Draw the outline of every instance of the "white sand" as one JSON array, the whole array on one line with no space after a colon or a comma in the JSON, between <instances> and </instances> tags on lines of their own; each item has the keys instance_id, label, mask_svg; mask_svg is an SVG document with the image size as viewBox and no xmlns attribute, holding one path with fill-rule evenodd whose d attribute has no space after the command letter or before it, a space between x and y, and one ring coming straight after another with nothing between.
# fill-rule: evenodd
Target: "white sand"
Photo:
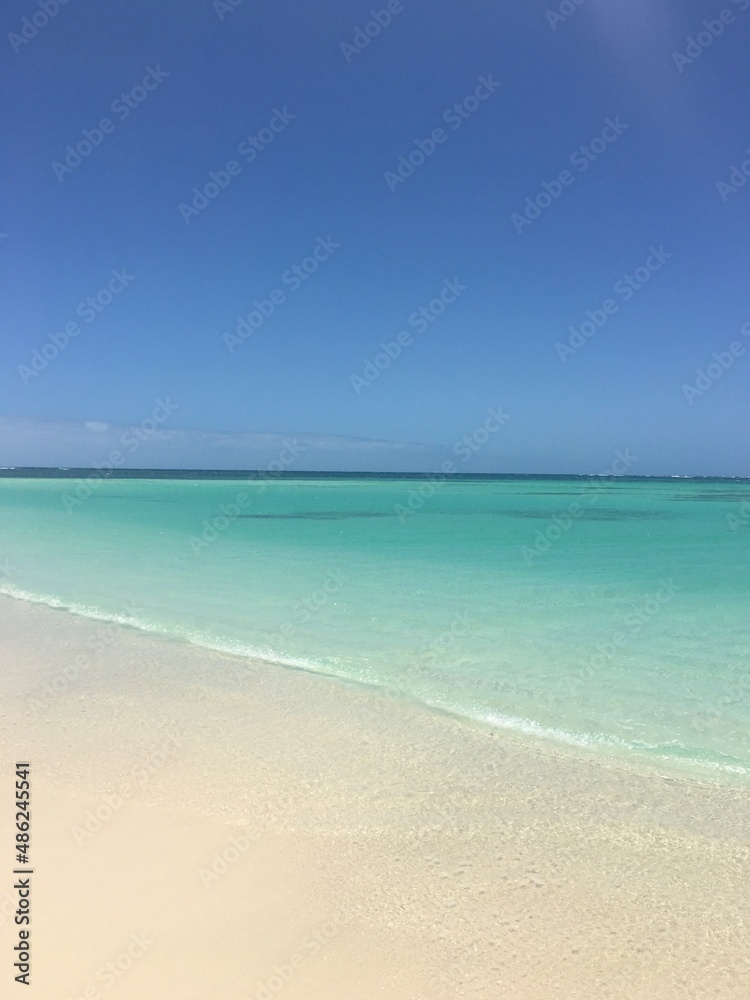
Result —
<instances>
[{"instance_id":1,"label":"white sand","mask_svg":"<svg viewBox=\"0 0 750 1000\"><path fill-rule=\"evenodd\" d=\"M243 661L16 601L0 599L3 663L0 673L2 774L0 805L0 994L49 1000L172 1000L270 1000L350 1000L471 997L492 1000L572 1000L712 998L739 1000L750 994L750 794L744 789L671 779L544 746L534 746L328 679ZM18 929L10 919L13 761L30 758L33 770L32 988L13 984L11 949Z\"/></svg>"}]
</instances>

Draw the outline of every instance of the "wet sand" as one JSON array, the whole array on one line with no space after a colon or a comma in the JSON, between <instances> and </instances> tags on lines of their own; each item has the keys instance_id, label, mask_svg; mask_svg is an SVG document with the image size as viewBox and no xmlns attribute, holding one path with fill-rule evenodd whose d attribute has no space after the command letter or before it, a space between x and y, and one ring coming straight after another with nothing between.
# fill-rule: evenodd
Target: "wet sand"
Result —
<instances>
[{"instance_id":1,"label":"wet sand","mask_svg":"<svg viewBox=\"0 0 750 1000\"><path fill-rule=\"evenodd\" d=\"M32 987L23 994L41 1000L149 1000L159 998L242 1000L334 1000L480 998L491 1000L572 1000L714 998L737 1000L750 992L750 792L745 788L682 779L484 729L354 685L220 654L0 597L3 798L0 802L0 843L8 845L0 881L0 975L13 989L12 946L17 940L11 870L13 761L32 761Z\"/></svg>"}]
</instances>

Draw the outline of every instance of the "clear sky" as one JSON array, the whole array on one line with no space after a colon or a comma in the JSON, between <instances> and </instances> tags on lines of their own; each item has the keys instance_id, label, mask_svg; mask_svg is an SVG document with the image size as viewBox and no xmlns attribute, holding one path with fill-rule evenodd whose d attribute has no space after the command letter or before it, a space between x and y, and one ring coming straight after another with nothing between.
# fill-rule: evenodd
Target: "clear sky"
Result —
<instances>
[{"instance_id":1,"label":"clear sky","mask_svg":"<svg viewBox=\"0 0 750 1000\"><path fill-rule=\"evenodd\" d=\"M252 467L281 450L284 436L303 436L309 445L288 467L316 467L316 438L327 453L321 468L430 469L447 448L461 471L599 472L629 448L633 474L749 474L750 293L749 289L750 151L750 1L593 0L501 5L489 0L293 3L264 0L130 0L123 2L24 0L2 10L4 116L2 239L1 465L89 464L132 426L145 426L143 447L125 455L128 465ZM174 407L161 423L151 417L160 400ZM468 435L470 458L452 450Z\"/></svg>"}]
</instances>

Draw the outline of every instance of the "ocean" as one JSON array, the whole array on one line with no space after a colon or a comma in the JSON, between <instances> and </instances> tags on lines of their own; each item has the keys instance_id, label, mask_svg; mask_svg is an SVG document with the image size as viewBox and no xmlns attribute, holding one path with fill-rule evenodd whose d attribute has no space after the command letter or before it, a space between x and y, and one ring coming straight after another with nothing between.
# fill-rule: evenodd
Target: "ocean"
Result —
<instances>
[{"instance_id":1,"label":"ocean","mask_svg":"<svg viewBox=\"0 0 750 1000\"><path fill-rule=\"evenodd\" d=\"M526 737L698 778L746 783L750 773L750 481L688 478L339 475L165 472L105 474L87 471L3 470L0 474L0 593L266 662L364 683L479 723Z\"/></svg>"}]
</instances>

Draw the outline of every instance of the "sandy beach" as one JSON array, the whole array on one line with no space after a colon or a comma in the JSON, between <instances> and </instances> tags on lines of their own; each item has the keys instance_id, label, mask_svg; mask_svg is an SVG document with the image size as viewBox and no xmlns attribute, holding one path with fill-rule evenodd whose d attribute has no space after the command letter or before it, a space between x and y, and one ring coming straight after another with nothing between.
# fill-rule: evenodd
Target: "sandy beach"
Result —
<instances>
[{"instance_id":1,"label":"sandy beach","mask_svg":"<svg viewBox=\"0 0 750 1000\"><path fill-rule=\"evenodd\" d=\"M750 0L712 10L699 3L606 2L301 4L223 0L109 3L30 0L8 11L2 232L4 259L0 428L0 1000L750 1000L750 314L748 295Z\"/></svg>"},{"instance_id":2,"label":"sandy beach","mask_svg":"<svg viewBox=\"0 0 750 1000\"><path fill-rule=\"evenodd\" d=\"M553 997L557 1000L740 998L749 990L750 796L746 789L666 776L480 728L360 686L220 654L44 607L2 597L2 754L6 793L0 808L0 834L6 860L0 888L0 926L5 982L14 985L11 949L18 942L11 861L13 764L19 759L32 762L32 985L27 994L40 1000L193 998L314 1000Z\"/></svg>"}]
</instances>

